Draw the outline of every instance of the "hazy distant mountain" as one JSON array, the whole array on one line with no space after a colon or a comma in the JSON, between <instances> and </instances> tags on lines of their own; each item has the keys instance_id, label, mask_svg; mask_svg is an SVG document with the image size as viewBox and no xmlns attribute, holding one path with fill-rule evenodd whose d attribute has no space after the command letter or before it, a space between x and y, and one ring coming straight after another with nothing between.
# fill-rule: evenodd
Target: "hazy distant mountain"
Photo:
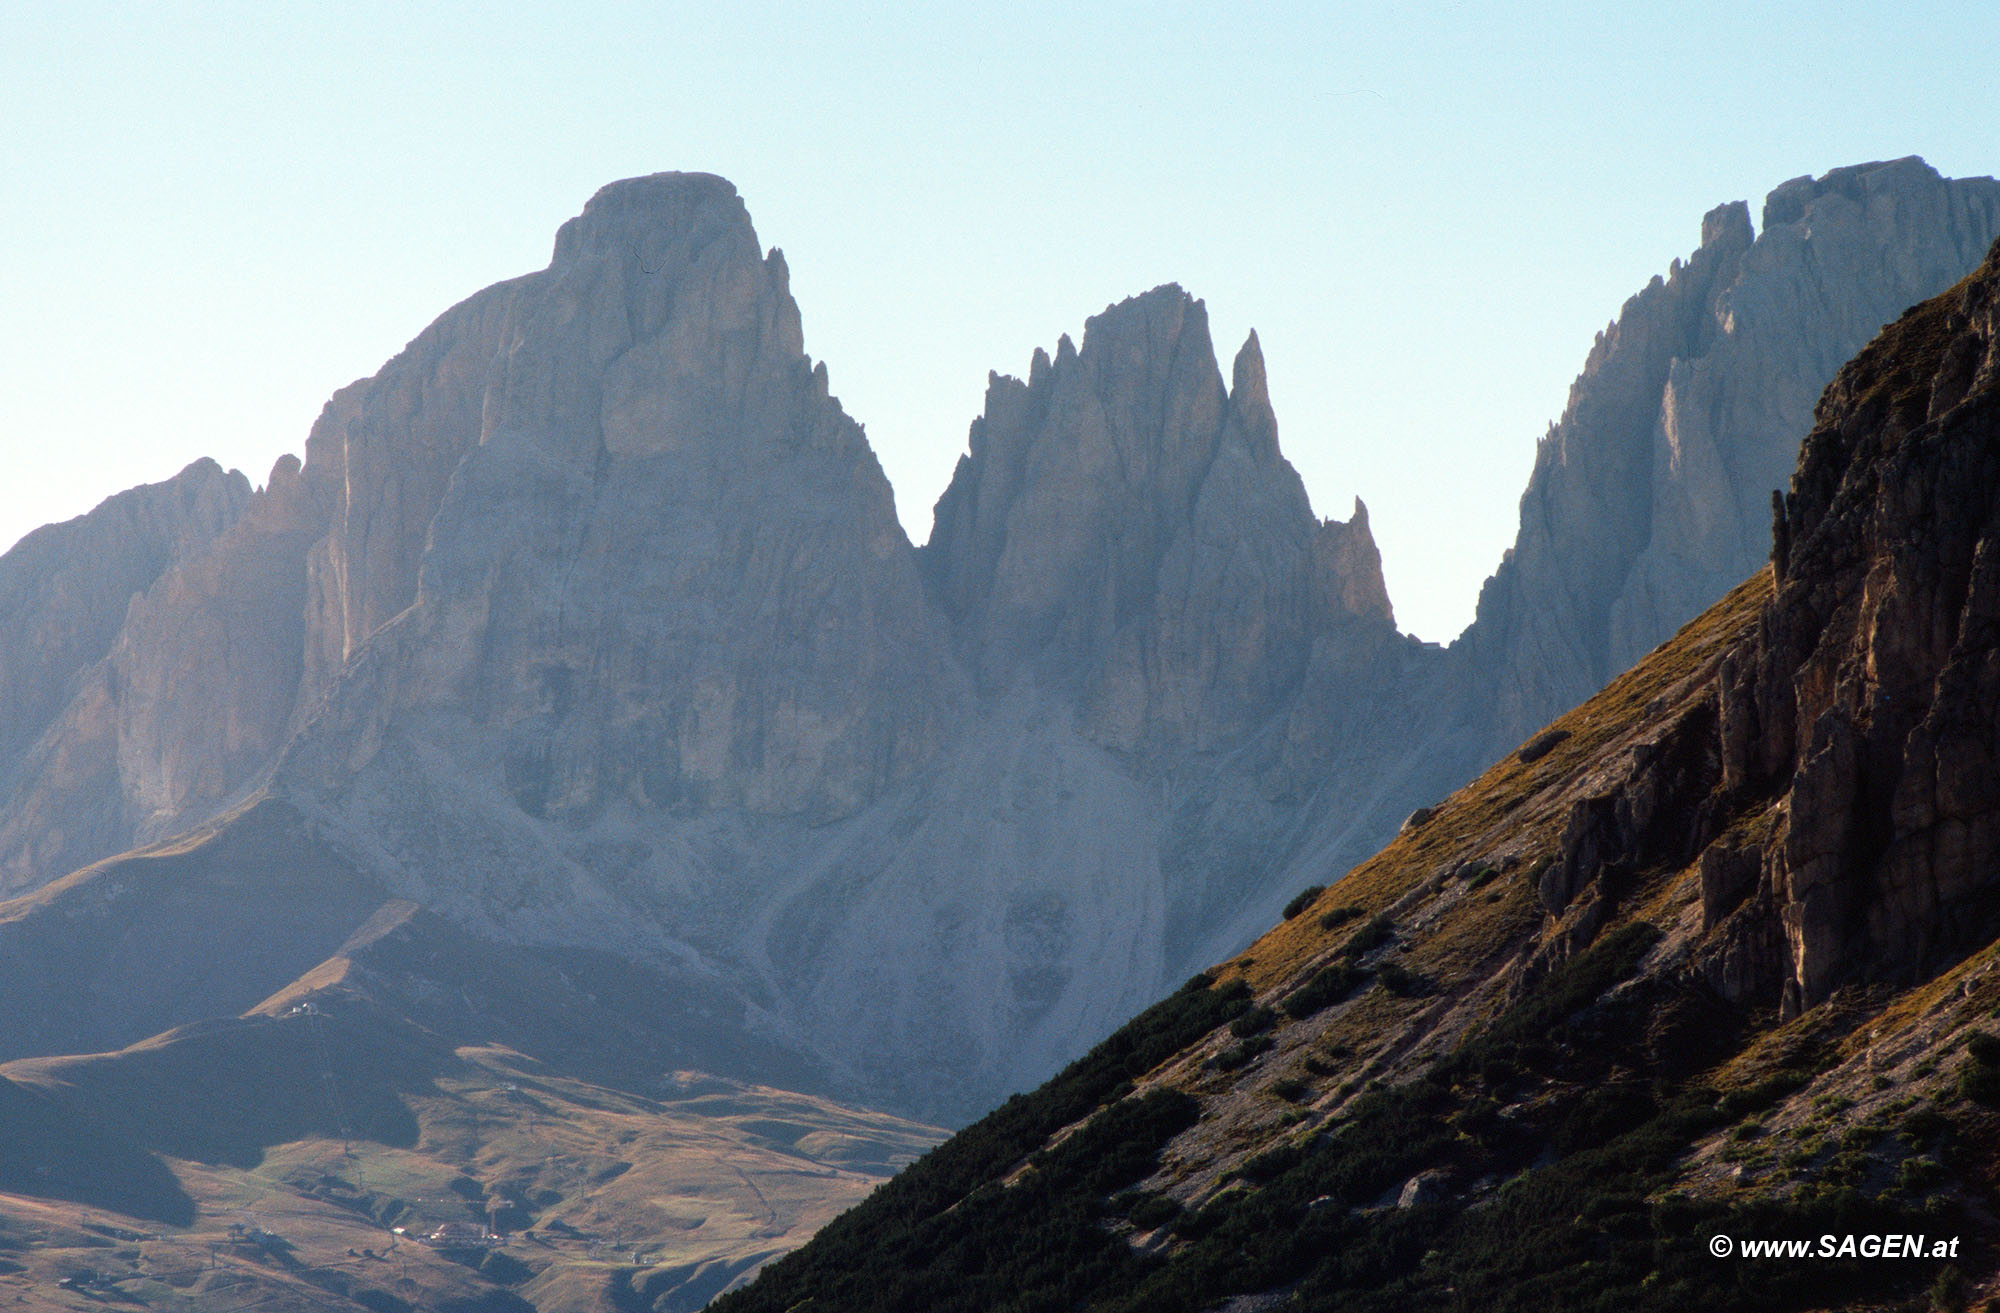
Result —
<instances>
[{"instance_id":1,"label":"hazy distant mountain","mask_svg":"<svg viewBox=\"0 0 2000 1313\"><path fill-rule=\"evenodd\" d=\"M260 492L205 465L36 536L0 562L0 670L32 690L7 728L0 872L22 894L132 847L208 825L226 836L280 805L257 861L284 870L302 843L355 873L337 903L289 909L285 952L250 971L237 920L154 906L187 957L244 968L156 976L107 958L102 1011L40 1038L0 1032L6 1055L46 1053L58 1034L104 1048L246 1006L313 967L386 902L405 901L484 946L604 953L728 1016L684 1063L763 1078L768 1052L796 1084L940 1119L963 1119L1054 1069L1167 984L1251 938L1296 887L1338 878L1419 803L1432 801L1667 633L1766 551L1768 493L1807 423L1809 398L1873 326L1967 270L2000 224L2000 189L1900 161L1781 186L1754 243L1742 205L1711 213L1700 252L1633 300L1599 345L1538 462L1517 547L1449 653L1397 633L1365 512L1321 522L1281 452L1254 334L1223 381L1200 302L1169 285L1109 308L1017 380L996 375L925 547L906 541L875 458L808 356L781 255L763 252L734 188L706 175L661 175L608 186L560 233L549 268L486 290L445 314L375 376L343 390ZM54 905L106 907L115 866L80 870L60 898L9 905L23 943Z\"/></svg>"},{"instance_id":2,"label":"hazy distant mountain","mask_svg":"<svg viewBox=\"0 0 2000 1313\"><path fill-rule=\"evenodd\" d=\"M2000 230L2000 184L1989 178L1946 180L1915 157L1790 180L1768 195L1754 241L1747 204L1722 205L1703 218L1701 247L1630 300L1598 339L1559 419L1539 445L1515 544L1481 595L1476 620L1463 637L1471 699L1493 755L1605 684L1754 570L1771 551L1771 493L1786 486L1820 393L1836 369L1909 305L1943 291L1976 265Z\"/></svg>"},{"instance_id":3,"label":"hazy distant mountain","mask_svg":"<svg viewBox=\"0 0 2000 1313\"><path fill-rule=\"evenodd\" d=\"M1160 1000L1060 1076L966 1129L717 1307L730 1313L1060 1308L1102 1313L1178 1313L1622 1308L1651 1313L1989 1307L1997 1285L1991 1183L2000 1164L2000 1072L1995 753L2000 714L2000 243L1975 276L1900 318L1837 374L1789 483L1776 559L1554 726L1563 737L1508 757L1236 956ZM1759 1258L1747 1245L1783 1236L1809 1249L1807 1261ZM1882 1235L1910 1236L1899 1262L1872 1257Z\"/></svg>"}]
</instances>

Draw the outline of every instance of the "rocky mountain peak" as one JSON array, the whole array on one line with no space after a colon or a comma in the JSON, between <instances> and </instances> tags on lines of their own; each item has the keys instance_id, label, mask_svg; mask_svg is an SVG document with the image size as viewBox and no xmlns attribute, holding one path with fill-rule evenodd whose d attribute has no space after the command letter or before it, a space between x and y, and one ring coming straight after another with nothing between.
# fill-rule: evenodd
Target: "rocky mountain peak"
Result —
<instances>
[{"instance_id":1,"label":"rocky mountain peak","mask_svg":"<svg viewBox=\"0 0 2000 1313\"><path fill-rule=\"evenodd\" d=\"M640 257L656 253L666 243L680 243L697 250L725 234L755 236L747 209L733 184L719 176L696 172L664 172L607 183L592 196L581 213L558 228L551 265L559 266L582 259Z\"/></svg>"},{"instance_id":2,"label":"rocky mountain peak","mask_svg":"<svg viewBox=\"0 0 2000 1313\"><path fill-rule=\"evenodd\" d=\"M1753 236L1747 201L1733 201L1717 206L1705 214L1701 223L1701 248L1733 248L1739 250L1747 248L1752 244Z\"/></svg>"},{"instance_id":3,"label":"rocky mountain peak","mask_svg":"<svg viewBox=\"0 0 2000 1313\"><path fill-rule=\"evenodd\" d=\"M2000 230L2000 184L1989 178L1946 179L1912 156L1784 182L1765 199L1763 232L1752 239L1747 203L1730 202L1704 216L1699 249L1628 302L1594 347L1563 414L1539 447L1514 548L1482 592L1477 618L1458 646L1472 661L1470 717L1491 727L1480 758L1487 761L1602 685L1757 567L1770 550L1769 493L1788 478L1818 396L1837 368L1907 306L1943 291L1975 263Z\"/></svg>"},{"instance_id":4,"label":"rocky mountain peak","mask_svg":"<svg viewBox=\"0 0 2000 1313\"><path fill-rule=\"evenodd\" d=\"M1313 597L1366 593L1371 614L1382 591L1372 552L1313 549L1319 528L1297 475L1281 455L1260 345L1253 332L1235 357L1232 388L1223 387L1202 302L1172 283L1113 305L1089 320L1080 351L1064 336L1052 357L1037 351L1026 383L995 374L951 484L937 504L933 534L923 553L927 582L958 632L960 644L988 690L1031 683L1070 699L1102 743L1126 750L1173 744L1213 745L1240 734L1299 684L1311 642ZM1323 576L1352 568L1374 574L1357 581Z\"/></svg>"},{"instance_id":5,"label":"rocky mountain peak","mask_svg":"<svg viewBox=\"0 0 2000 1313\"><path fill-rule=\"evenodd\" d=\"M403 670L394 694L363 680L337 694L338 736L374 742L386 721L464 718L507 743L498 761L460 763L480 775L493 770L530 815L592 816L613 805L679 809L710 804L826 816L851 810L928 754L953 684L879 465L807 356L782 254L764 253L735 188L708 174L662 174L607 186L562 230L550 268L496 289L491 314L451 312L425 352L467 353L466 389L451 396L453 439L434 448L449 479L425 478L422 529L386 542L398 562L420 553L416 605L376 659ZM393 364L348 405L406 414L432 383ZM383 428L382 438L407 449L415 433Z\"/></svg>"},{"instance_id":6,"label":"rocky mountain peak","mask_svg":"<svg viewBox=\"0 0 2000 1313\"><path fill-rule=\"evenodd\" d=\"M1366 507L1357 495L1349 521L1323 520L1314 536L1313 550L1321 613L1332 622L1357 619L1394 629L1393 608L1382 576L1379 550L1372 536Z\"/></svg>"},{"instance_id":7,"label":"rocky mountain peak","mask_svg":"<svg viewBox=\"0 0 2000 1313\"><path fill-rule=\"evenodd\" d=\"M33 531L0 557L0 614L6 615L9 642L0 652L0 780L11 780L20 766L19 757L49 726L68 697L71 680L109 652L131 602L176 563L200 554L242 516L252 492L244 477L204 457L162 482L137 487L109 498L85 515Z\"/></svg>"},{"instance_id":8,"label":"rocky mountain peak","mask_svg":"<svg viewBox=\"0 0 2000 1313\"><path fill-rule=\"evenodd\" d=\"M1817 178L1806 174L1780 184L1767 195L1762 208L1762 226L1766 229L1805 221L1816 203L1833 197L1849 205L1867 208L1878 196L1894 204L1893 198L1912 196L1943 180L1939 174L1920 157L1912 155L1891 161L1875 161L1837 168Z\"/></svg>"},{"instance_id":9,"label":"rocky mountain peak","mask_svg":"<svg viewBox=\"0 0 2000 1313\"><path fill-rule=\"evenodd\" d=\"M1232 427L1245 443L1254 461L1260 464L1273 464L1281 458L1278 446L1276 418L1270 400L1263 356L1256 331L1252 328L1234 360L1229 398Z\"/></svg>"},{"instance_id":10,"label":"rocky mountain peak","mask_svg":"<svg viewBox=\"0 0 2000 1313\"><path fill-rule=\"evenodd\" d=\"M557 236L554 259L515 310L517 336L501 354L500 373L486 392L483 442L504 431L512 442L531 440L552 457L589 463L605 451L614 456L640 456L701 448L724 460L787 441L820 440L854 445L859 431L849 422L797 427L794 414L816 389L785 264L777 250L764 255L746 208L730 183L710 175L669 173L617 183L603 189Z\"/></svg>"}]
</instances>

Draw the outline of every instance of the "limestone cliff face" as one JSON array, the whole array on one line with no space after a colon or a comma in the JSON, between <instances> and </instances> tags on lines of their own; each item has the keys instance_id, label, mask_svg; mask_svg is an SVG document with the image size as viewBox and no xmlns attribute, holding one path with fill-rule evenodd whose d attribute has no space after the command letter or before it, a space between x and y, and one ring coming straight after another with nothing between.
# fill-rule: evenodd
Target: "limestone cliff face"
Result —
<instances>
[{"instance_id":1,"label":"limestone cliff face","mask_svg":"<svg viewBox=\"0 0 2000 1313\"><path fill-rule=\"evenodd\" d=\"M1711 214L1701 253L1634 301L1599 348L1539 466L1521 546L1490 588L1478 624L1452 654L1397 634L1366 512L1321 522L1283 455L1254 334L1224 384L1200 302L1169 286L1111 307L1017 380L995 376L926 548L909 546L872 453L807 356L782 257L763 251L734 188L705 175L662 175L609 186L559 235L549 268L490 288L446 313L376 375L342 390L262 492L207 466L215 513L128 581L54 584L44 627L85 635L41 666L5 647L0 676L28 689L0 836L4 879L20 890L266 795L290 807L377 888L494 942L597 949L676 972L742 1004L748 1023L820 1063L832 1088L954 1120L1055 1069L1150 995L1252 938L1300 886L1337 880L1402 821L1516 742L1567 681L1595 686L1623 635L1666 622L1668 584L1690 596L1746 538L1768 408L1803 384L1835 328L1875 313L1839 270L1884 300L1943 265L1962 231L1994 219L1984 191L1898 163L1779 188L1756 242L1740 205ZM1546 895L1567 916L1631 817L1659 813L1658 782L1585 815ZM1715 859L1719 914L1744 881L1745 858Z\"/></svg>"},{"instance_id":2,"label":"limestone cliff face","mask_svg":"<svg viewBox=\"0 0 2000 1313\"><path fill-rule=\"evenodd\" d=\"M956 687L882 475L858 428L828 395L825 372L807 361L781 255L764 256L734 188L707 176L667 175L607 187L559 236L552 266L454 314L469 341L422 341L405 361L346 400L342 436L350 493L334 534L317 557L319 653L362 653L309 738L341 741L339 771L353 770L389 737L445 745L467 769L506 791L526 815L586 821L613 807L684 812L725 807L827 819L856 810L934 753ZM410 470L376 449L392 443L418 457Z\"/></svg>"},{"instance_id":3,"label":"limestone cliff face","mask_svg":"<svg viewBox=\"0 0 2000 1313\"><path fill-rule=\"evenodd\" d=\"M6 788L6 807L0 814L0 892L35 882L34 872L57 873L130 843L121 782L121 705L112 668L146 595L166 574L212 558L218 541L239 523L253 494L245 478L203 459L164 483L139 487L109 499L85 517L37 530L0 560L0 750L0 783Z\"/></svg>"},{"instance_id":4,"label":"limestone cliff face","mask_svg":"<svg viewBox=\"0 0 2000 1313\"><path fill-rule=\"evenodd\" d=\"M1789 782L1789 808L1759 874L1763 902L1779 909L1787 948L1783 985L1788 1004L1810 1006L1856 972L1909 979L1994 930L1996 858L2000 858L2000 433L2000 244L1984 267L1952 293L1909 313L1839 375L1821 405L1780 519L1777 567L1781 587L1754 649L1733 666L1721 705L1725 771L1738 789Z\"/></svg>"},{"instance_id":5,"label":"limestone cliff face","mask_svg":"<svg viewBox=\"0 0 2000 1313\"><path fill-rule=\"evenodd\" d=\"M1470 664L1471 717L1484 723L1481 765L1602 685L1757 567L1770 549L1768 494L1787 480L1817 397L1837 368L1905 307L1940 292L1973 267L2000 229L2000 184L1985 178L1946 180L1912 157L1793 180L1771 192L1754 241L1747 205L1723 205L1704 218L1701 248L1635 297L1597 341L1561 418L1539 447L1515 545L1482 592L1477 618L1457 647Z\"/></svg>"},{"instance_id":6,"label":"limestone cliff face","mask_svg":"<svg viewBox=\"0 0 2000 1313\"><path fill-rule=\"evenodd\" d=\"M132 598L146 590L173 562L198 553L240 516L251 490L241 475L225 473L213 460L202 459L163 483L141 486L109 498L86 516L36 530L0 558L0 615L7 640L0 653L0 770L11 776L21 753L44 731L64 703L69 679L106 655L116 637Z\"/></svg>"},{"instance_id":7,"label":"limestone cliff face","mask_svg":"<svg viewBox=\"0 0 2000 1313\"><path fill-rule=\"evenodd\" d=\"M510 314L524 280L512 280L482 291L441 316L375 375L341 390L330 400L307 441L304 477L313 497L327 508L326 531L310 550L303 702L310 705L369 636L415 601L418 572L430 528L453 472L480 440L488 375L504 348Z\"/></svg>"},{"instance_id":8,"label":"limestone cliff face","mask_svg":"<svg viewBox=\"0 0 2000 1313\"><path fill-rule=\"evenodd\" d=\"M991 691L1028 681L1071 695L1096 741L1122 751L1207 750L1237 740L1296 693L1317 632L1352 619L1393 627L1392 615L1363 508L1347 523L1316 521L1298 476L1280 453L1259 344L1253 332L1238 354L1228 390L1218 372L1203 304L1171 284L1111 307L1088 322L1081 351L1064 336L1053 360L1037 350L1028 381L992 376L984 414L973 424L969 450L936 507L934 532L924 551L926 575L984 686Z\"/></svg>"},{"instance_id":9,"label":"limestone cliff face","mask_svg":"<svg viewBox=\"0 0 2000 1313\"><path fill-rule=\"evenodd\" d=\"M1774 594L1753 630L1720 664L1707 696L1656 735L1613 788L1577 804L1563 838L1562 860L1542 878L1542 898L1575 937L1586 939L1620 898L1626 873L1650 863L1700 861L1703 943L1694 960L1711 985L1731 1001L1778 1004L1796 1014L1852 980L1920 980L2000 927L1993 870L2000 843L2000 455L2000 243L1984 266L1956 289L1908 313L1841 371L1824 396L1778 519Z\"/></svg>"}]
</instances>

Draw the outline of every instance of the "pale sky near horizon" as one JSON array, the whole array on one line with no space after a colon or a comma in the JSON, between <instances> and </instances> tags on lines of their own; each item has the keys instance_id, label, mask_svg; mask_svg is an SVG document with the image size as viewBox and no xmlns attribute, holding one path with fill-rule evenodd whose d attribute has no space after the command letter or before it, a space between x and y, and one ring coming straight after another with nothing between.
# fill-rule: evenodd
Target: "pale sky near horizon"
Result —
<instances>
[{"instance_id":1,"label":"pale sky near horizon","mask_svg":"<svg viewBox=\"0 0 2000 1313\"><path fill-rule=\"evenodd\" d=\"M1628 296L1696 246L1702 212L1808 172L1917 153L1950 176L2000 173L2000 5L1678 3L1649 16L1597 4L1048 5L1000 9L623 4L36 3L0 9L0 544L207 454L261 482L278 454L297 451L329 393L376 368L449 305L486 285L545 265L556 227L608 180L666 169L710 170L737 183L766 243L785 249L810 351L879 453L912 539L921 542L992 369L1011 374L1108 303L1172 280L1206 300L1223 369L1252 325L1265 350L1282 443L1324 517L1366 499L1400 623L1426 639L1449 640L1470 618L1478 587L1511 539L1536 440L1559 413L1592 340Z\"/></svg>"}]
</instances>

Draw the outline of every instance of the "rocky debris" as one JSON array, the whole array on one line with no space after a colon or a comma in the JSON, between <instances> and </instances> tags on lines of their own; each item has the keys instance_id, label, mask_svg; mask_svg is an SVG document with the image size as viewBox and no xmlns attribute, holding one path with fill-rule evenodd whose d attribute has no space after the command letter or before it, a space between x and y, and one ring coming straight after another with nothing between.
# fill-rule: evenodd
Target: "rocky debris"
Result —
<instances>
[{"instance_id":1,"label":"rocky debris","mask_svg":"<svg viewBox=\"0 0 2000 1313\"><path fill-rule=\"evenodd\" d=\"M1486 725L1481 764L1598 688L1764 563L1772 545L1767 499L1789 477L1816 400L1836 369L1907 306L1943 291L1972 268L2000 231L2000 184L1988 178L1944 179L1920 160L1909 158L1791 180L1769 194L1754 242L1747 205L1725 204L1704 218L1700 248L1632 299L1596 342L1561 419L1543 440L1521 508L1520 536L1481 596L1477 619L1459 643L1469 713Z\"/></svg>"}]
</instances>

